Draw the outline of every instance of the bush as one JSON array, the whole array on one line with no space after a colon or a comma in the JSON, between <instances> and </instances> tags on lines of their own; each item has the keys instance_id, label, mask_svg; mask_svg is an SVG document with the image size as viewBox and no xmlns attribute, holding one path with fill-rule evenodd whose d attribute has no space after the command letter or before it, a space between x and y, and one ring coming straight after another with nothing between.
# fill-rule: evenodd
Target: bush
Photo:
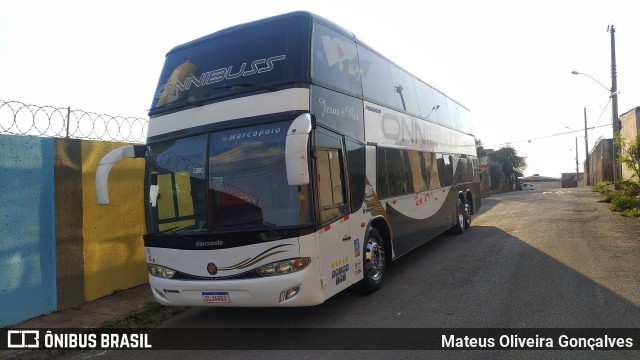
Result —
<instances>
[{"instance_id":1,"label":"bush","mask_svg":"<svg viewBox=\"0 0 640 360\"><path fill-rule=\"evenodd\" d=\"M640 182L629 179L625 179L623 180L619 180L617 183L619 188L621 192L630 197L636 197L640 196Z\"/></svg>"},{"instance_id":2,"label":"bush","mask_svg":"<svg viewBox=\"0 0 640 360\"><path fill-rule=\"evenodd\" d=\"M592 191L597 192L598 192L603 195L604 199L603 198L603 202L610 203L612 199L612 197L615 192L613 189L612 183L610 182L602 182L598 184L593 186L592 187Z\"/></svg>"},{"instance_id":3,"label":"bush","mask_svg":"<svg viewBox=\"0 0 640 360\"><path fill-rule=\"evenodd\" d=\"M601 183L595 186L593 190L601 193L605 198L605 202L610 202L610 209L617 212L621 212L623 216L640 217L640 183L637 181L627 179L616 182L617 183L619 190L613 190L609 184Z\"/></svg>"},{"instance_id":4,"label":"bush","mask_svg":"<svg viewBox=\"0 0 640 360\"><path fill-rule=\"evenodd\" d=\"M603 202L610 203L610 209L613 211L620 212L623 216L636 217L640 218L640 183L634 180L627 179L616 182L620 190L614 190L611 182L603 182L593 186L592 191L601 193L604 197Z\"/></svg>"},{"instance_id":5,"label":"bush","mask_svg":"<svg viewBox=\"0 0 640 360\"><path fill-rule=\"evenodd\" d=\"M629 209L622 212L622 214L623 216L634 217L640 218L640 208L632 208L634 209Z\"/></svg>"},{"instance_id":6,"label":"bush","mask_svg":"<svg viewBox=\"0 0 640 360\"><path fill-rule=\"evenodd\" d=\"M612 196L611 201L611 206L612 210L617 211L623 211L632 209L636 208L640 208L640 199L628 196L624 194L618 192Z\"/></svg>"}]
</instances>

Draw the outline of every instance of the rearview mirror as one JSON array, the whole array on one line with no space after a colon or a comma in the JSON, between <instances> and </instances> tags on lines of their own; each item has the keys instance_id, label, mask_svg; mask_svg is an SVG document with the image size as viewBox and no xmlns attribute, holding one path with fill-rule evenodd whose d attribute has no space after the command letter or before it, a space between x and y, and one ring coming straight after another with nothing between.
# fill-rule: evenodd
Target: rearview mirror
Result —
<instances>
[{"instance_id":1,"label":"rearview mirror","mask_svg":"<svg viewBox=\"0 0 640 360\"><path fill-rule=\"evenodd\" d=\"M287 133L285 148L285 159L287 178L288 184L292 186L303 185L309 184L310 180L309 172L308 151L309 137L312 127L312 119L308 112L297 117L292 123Z\"/></svg>"},{"instance_id":2,"label":"rearview mirror","mask_svg":"<svg viewBox=\"0 0 640 360\"><path fill-rule=\"evenodd\" d=\"M100 161L96 171L95 186L98 204L103 205L109 205L108 187L107 184L109 174L113 165L120 160L127 158L145 158L146 146L142 145L127 145L115 149L106 154Z\"/></svg>"}]
</instances>

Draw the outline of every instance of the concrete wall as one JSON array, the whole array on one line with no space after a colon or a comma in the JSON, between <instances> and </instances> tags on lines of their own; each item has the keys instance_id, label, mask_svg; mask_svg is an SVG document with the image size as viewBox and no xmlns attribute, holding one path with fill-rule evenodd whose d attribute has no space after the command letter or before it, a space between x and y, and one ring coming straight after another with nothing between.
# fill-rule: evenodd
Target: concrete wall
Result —
<instances>
[{"instance_id":1,"label":"concrete wall","mask_svg":"<svg viewBox=\"0 0 640 360\"><path fill-rule=\"evenodd\" d=\"M130 288L148 282L142 235L145 230L143 188L144 162L140 159L126 159L113 166L109 178L109 188L110 206L98 206L95 190L95 172L99 161L107 152L127 144L87 141L82 141L82 189L83 217L85 302L111 294L116 291Z\"/></svg>"},{"instance_id":2,"label":"concrete wall","mask_svg":"<svg viewBox=\"0 0 640 360\"><path fill-rule=\"evenodd\" d=\"M83 220L82 215L83 211L81 171L82 167L81 158L81 141L77 139L56 139L54 143L54 165L55 201L56 235L56 261L58 265L56 269L57 285L57 298L58 310L63 310L79 306L84 303L84 279L83 238L82 234Z\"/></svg>"},{"instance_id":3,"label":"concrete wall","mask_svg":"<svg viewBox=\"0 0 640 360\"><path fill-rule=\"evenodd\" d=\"M0 326L5 326L56 310L55 234L53 164L53 139L47 138L8 136L0 135L0 305Z\"/></svg>"},{"instance_id":4,"label":"concrete wall","mask_svg":"<svg viewBox=\"0 0 640 360\"><path fill-rule=\"evenodd\" d=\"M589 156L590 174L590 183L592 186L605 181L609 181L613 182L613 158L612 153L613 139L600 139L593 148Z\"/></svg>"},{"instance_id":5,"label":"concrete wall","mask_svg":"<svg viewBox=\"0 0 640 360\"><path fill-rule=\"evenodd\" d=\"M0 135L0 327L14 324L46 313L80 306L85 302L148 282L143 250L142 235L144 231L143 194L143 176L144 162L139 159L128 159L114 165L109 178L111 205L102 207L97 205L94 183L97 163L108 151L126 144L120 143Z\"/></svg>"},{"instance_id":6,"label":"concrete wall","mask_svg":"<svg viewBox=\"0 0 640 360\"><path fill-rule=\"evenodd\" d=\"M637 135L640 128L640 108L637 107L619 116L622 125L620 133L623 140L628 142L631 141L635 141ZM635 173L624 164L622 165L621 174L623 179L630 179Z\"/></svg>"}]
</instances>

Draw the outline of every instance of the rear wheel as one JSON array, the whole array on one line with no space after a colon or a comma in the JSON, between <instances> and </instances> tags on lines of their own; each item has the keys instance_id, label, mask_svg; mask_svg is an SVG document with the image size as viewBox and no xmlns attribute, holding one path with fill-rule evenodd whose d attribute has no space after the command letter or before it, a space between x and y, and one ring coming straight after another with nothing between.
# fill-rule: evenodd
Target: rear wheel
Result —
<instances>
[{"instance_id":1,"label":"rear wheel","mask_svg":"<svg viewBox=\"0 0 640 360\"><path fill-rule=\"evenodd\" d=\"M466 223L467 219L467 215L466 207L462 200L458 197L456 205L456 222L454 226L453 225L453 230L456 234L460 234L464 233L465 229L467 228Z\"/></svg>"},{"instance_id":2,"label":"rear wheel","mask_svg":"<svg viewBox=\"0 0 640 360\"><path fill-rule=\"evenodd\" d=\"M380 234L377 230L372 228L368 232L364 246L363 257L364 255L363 263L364 277L362 282L363 288L367 293L372 293L378 290L382 285L386 268L384 243Z\"/></svg>"},{"instance_id":3,"label":"rear wheel","mask_svg":"<svg viewBox=\"0 0 640 360\"><path fill-rule=\"evenodd\" d=\"M468 199L466 204L464 205L465 213L465 229L466 229L470 228L473 211L473 209L470 202L470 199Z\"/></svg>"}]
</instances>

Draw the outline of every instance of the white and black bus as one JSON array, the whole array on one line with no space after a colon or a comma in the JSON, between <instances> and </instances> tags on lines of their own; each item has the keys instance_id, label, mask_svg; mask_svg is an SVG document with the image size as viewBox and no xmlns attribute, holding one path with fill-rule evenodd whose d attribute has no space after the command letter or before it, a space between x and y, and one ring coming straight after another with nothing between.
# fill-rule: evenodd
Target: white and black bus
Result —
<instances>
[{"instance_id":1,"label":"white and black bus","mask_svg":"<svg viewBox=\"0 0 640 360\"><path fill-rule=\"evenodd\" d=\"M338 25L308 12L294 12L229 28L179 46L168 53L151 106L147 145L118 148L104 157L97 171L96 184L99 203L108 203L106 180L112 164L125 157L146 158L145 201L147 230L144 240L150 285L158 303L169 305L210 306L302 306L318 304L355 283L372 292L382 286L387 264L449 229L462 233L470 226L471 216L479 207L481 198L475 143L468 109L391 62Z\"/></svg>"}]
</instances>

